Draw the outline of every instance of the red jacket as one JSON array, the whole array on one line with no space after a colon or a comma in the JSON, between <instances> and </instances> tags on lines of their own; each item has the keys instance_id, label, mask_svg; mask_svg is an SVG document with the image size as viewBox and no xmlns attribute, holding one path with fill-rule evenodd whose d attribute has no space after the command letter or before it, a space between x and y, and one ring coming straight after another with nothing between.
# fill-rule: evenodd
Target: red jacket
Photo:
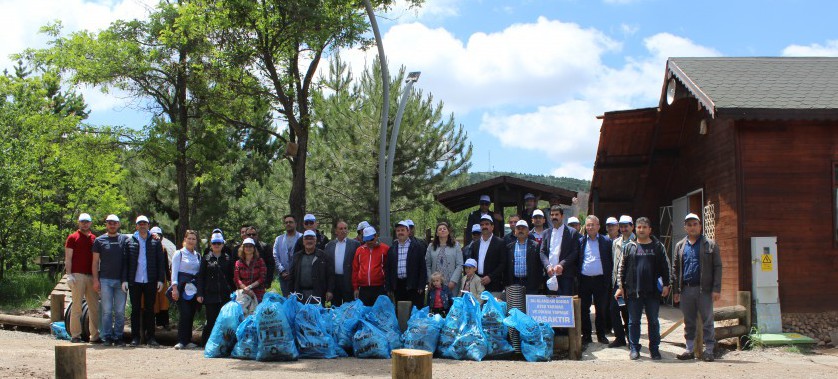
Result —
<instances>
[{"instance_id":1,"label":"red jacket","mask_svg":"<svg viewBox=\"0 0 838 379\"><path fill-rule=\"evenodd\" d=\"M384 270L389 246L383 243L381 243L372 250L365 244L357 248L353 261L352 280L353 287L356 291L359 287L366 286L381 286L385 285L385 275Z\"/></svg>"}]
</instances>

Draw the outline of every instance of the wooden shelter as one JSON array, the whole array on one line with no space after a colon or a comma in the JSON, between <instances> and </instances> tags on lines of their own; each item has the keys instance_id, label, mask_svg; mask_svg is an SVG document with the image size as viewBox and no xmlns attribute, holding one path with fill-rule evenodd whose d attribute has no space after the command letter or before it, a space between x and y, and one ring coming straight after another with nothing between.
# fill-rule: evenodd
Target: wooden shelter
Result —
<instances>
[{"instance_id":1,"label":"wooden shelter","mask_svg":"<svg viewBox=\"0 0 838 379\"><path fill-rule=\"evenodd\" d=\"M591 213L603 216L633 215L650 217L656 234L661 236L669 249L684 236L683 219L688 211L702 215L706 233L718 241L724 264L722 304L735 304L737 290L751 291L753 270L761 270L751 257L751 237L777 236L779 296L784 312L816 312L838 310L838 286L832 284L838 269L838 98L838 58L669 58L658 107L609 112L600 117L602 124L589 203Z\"/></svg>"}]
</instances>

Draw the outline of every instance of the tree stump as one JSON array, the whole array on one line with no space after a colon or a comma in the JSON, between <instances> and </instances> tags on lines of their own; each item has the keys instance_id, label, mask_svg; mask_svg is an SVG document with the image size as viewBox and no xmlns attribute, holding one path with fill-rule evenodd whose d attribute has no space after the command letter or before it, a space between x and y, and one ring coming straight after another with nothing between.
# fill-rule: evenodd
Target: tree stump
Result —
<instances>
[{"instance_id":1,"label":"tree stump","mask_svg":"<svg viewBox=\"0 0 838 379\"><path fill-rule=\"evenodd\" d=\"M569 358L573 360L580 360L582 356L581 329L581 299L577 296L573 296L574 327L568 329L568 342Z\"/></svg>"},{"instance_id":2,"label":"tree stump","mask_svg":"<svg viewBox=\"0 0 838 379\"><path fill-rule=\"evenodd\" d=\"M61 294L52 294L50 297L50 318L51 322L57 322L64 321L64 307L65 295ZM67 327L69 331L69 324L66 324Z\"/></svg>"},{"instance_id":3,"label":"tree stump","mask_svg":"<svg viewBox=\"0 0 838 379\"><path fill-rule=\"evenodd\" d=\"M427 351L412 349L398 349L392 351L392 379L432 379L432 360L433 354Z\"/></svg>"},{"instance_id":4,"label":"tree stump","mask_svg":"<svg viewBox=\"0 0 838 379\"><path fill-rule=\"evenodd\" d=\"M64 344L55 346L55 371L57 379L82 379L87 378L86 363L86 345L78 344Z\"/></svg>"}]
</instances>

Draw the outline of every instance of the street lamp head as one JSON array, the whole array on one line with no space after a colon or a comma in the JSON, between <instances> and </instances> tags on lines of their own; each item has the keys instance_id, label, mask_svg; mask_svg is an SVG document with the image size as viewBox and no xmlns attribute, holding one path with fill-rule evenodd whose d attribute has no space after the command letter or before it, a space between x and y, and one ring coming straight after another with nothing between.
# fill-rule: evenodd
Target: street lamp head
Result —
<instances>
[{"instance_id":1,"label":"street lamp head","mask_svg":"<svg viewBox=\"0 0 838 379\"><path fill-rule=\"evenodd\" d=\"M421 72L417 71L416 72L412 72L408 73L406 80L406 82L414 82L418 81L419 77L421 74Z\"/></svg>"}]
</instances>

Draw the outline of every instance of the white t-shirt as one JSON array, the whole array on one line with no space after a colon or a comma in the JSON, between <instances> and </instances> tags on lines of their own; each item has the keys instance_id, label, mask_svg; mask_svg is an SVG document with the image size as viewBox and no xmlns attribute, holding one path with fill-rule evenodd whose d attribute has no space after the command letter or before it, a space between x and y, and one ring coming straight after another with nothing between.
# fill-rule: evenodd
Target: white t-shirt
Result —
<instances>
[{"instance_id":1,"label":"white t-shirt","mask_svg":"<svg viewBox=\"0 0 838 379\"><path fill-rule=\"evenodd\" d=\"M478 274L482 276L484 273L484 266L485 260L490 243L491 239L492 239L490 235L489 240L484 240L482 236L481 236L480 240L478 262Z\"/></svg>"}]
</instances>

